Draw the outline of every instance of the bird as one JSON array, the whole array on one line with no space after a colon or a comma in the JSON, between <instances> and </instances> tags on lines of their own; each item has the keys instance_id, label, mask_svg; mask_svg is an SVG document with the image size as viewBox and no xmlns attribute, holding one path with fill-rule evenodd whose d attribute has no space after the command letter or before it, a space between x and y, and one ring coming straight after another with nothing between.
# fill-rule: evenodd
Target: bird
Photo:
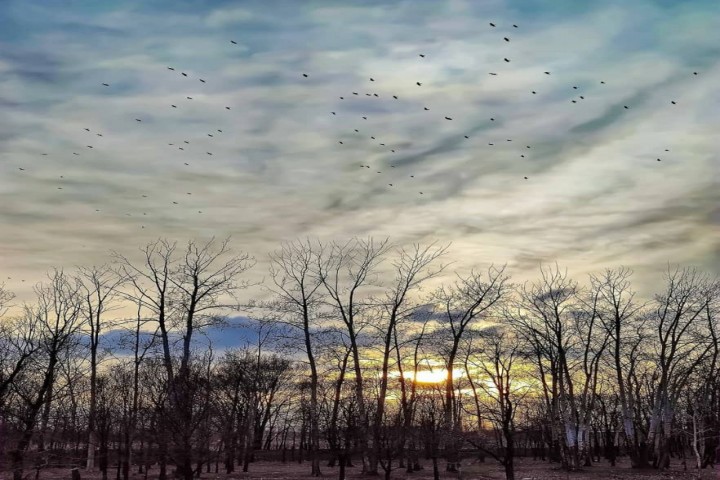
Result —
<instances>
[{"instance_id":1,"label":"bird","mask_svg":"<svg viewBox=\"0 0 720 480\"><path fill-rule=\"evenodd\" d=\"M428 107L424 107L425 112L426 111L429 111L429 108Z\"/></svg>"},{"instance_id":2,"label":"bird","mask_svg":"<svg viewBox=\"0 0 720 480\"><path fill-rule=\"evenodd\" d=\"M96 136L102 137L103 135L99 133L97 133Z\"/></svg>"},{"instance_id":3,"label":"bird","mask_svg":"<svg viewBox=\"0 0 720 480\"><path fill-rule=\"evenodd\" d=\"M399 98L395 95L393 95L394 100L395 99L397 99Z\"/></svg>"},{"instance_id":4,"label":"bird","mask_svg":"<svg viewBox=\"0 0 720 480\"><path fill-rule=\"evenodd\" d=\"M88 128L85 128L83 129L87 131L90 132L90 129Z\"/></svg>"},{"instance_id":5,"label":"bird","mask_svg":"<svg viewBox=\"0 0 720 480\"><path fill-rule=\"evenodd\" d=\"M173 201L173 204L177 205L178 203L179 202Z\"/></svg>"},{"instance_id":6,"label":"bird","mask_svg":"<svg viewBox=\"0 0 720 480\"><path fill-rule=\"evenodd\" d=\"M193 98L189 96L185 97L190 100L194 99Z\"/></svg>"},{"instance_id":7,"label":"bird","mask_svg":"<svg viewBox=\"0 0 720 480\"><path fill-rule=\"evenodd\" d=\"M373 136L371 136L371 139L375 139L375 137Z\"/></svg>"},{"instance_id":8,"label":"bird","mask_svg":"<svg viewBox=\"0 0 720 480\"><path fill-rule=\"evenodd\" d=\"M420 195L424 195L423 194L422 190L421 192L419 192Z\"/></svg>"},{"instance_id":9,"label":"bird","mask_svg":"<svg viewBox=\"0 0 720 480\"><path fill-rule=\"evenodd\" d=\"M184 148L183 147L179 147L179 151L180 150L184 151Z\"/></svg>"},{"instance_id":10,"label":"bird","mask_svg":"<svg viewBox=\"0 0 720 480\"><path fill-rule=\"evenodd\" d=\"M230 41L231 43L232 44L238 45L236 44L238 43L233 40Z\"/></svg>"},{"instance_id":11,"label":"bird","mask_svg":"<svg viewBox=\"0 0 720 480\"><path fill-rule=\"evenodd\" d=\"M543 72L547 75L550 75L550 72L548 71Z\"/></svg>"},{"instance_id":12,"label":"bird","mask_svg":"<svg viewBox=\"0 0 720 480\"><path fill-rule=\"evenodd\" d=\"M94 147L89 145L86 147L91 149Z\"/></svg>"},{"instance_id":13,"label":"bird","mask_svg":"<svg viewBox=\"0 0 720 480\"><path fill-rule=\"evenodd\" d=\"M231 108L232 107L226 106L225 109L230 110Z\"/></svg>"},{"instance_id":14,"label":"bird","mask_svg":"<svg viewBox=\"0 0 720 480\"><path fill-rule=\"evenodd\" d=\"M358 129L354 129L354 131L359 133L359 130Z\"/></svg>"},{"instance_id":15,"label":"bird","mask_svg":"<svg viewBox=\"0 0 720 480\"><path fill-rule=\"evenodd\" d=\"M175 69L172 67L167 67L169 71L170 70L174 71Z\"/></svg>"},{"instance_id":16,"label":"bird","mask_svg":"<svg viewBox=\"0 0 720 480\"><path fill-rule=\"evenodd\" d=\"M422 83L421 82L417 82L415 83L419 86L422 86Z\"/></svg>"},{"instance_id":17,"label":"bird","mask_svg":"<svg viewBox=\"0 0 720 480\"><path fill-rule=\"evenodd\" d=\"M571 100L572 103L577 103L576 100Z\"/></svg>"},{"instance_id":18,"label":"bird","mask_svg":"<svg viewBox=\"0 0 720 480\"><path fill-rule=\"evenodd\" d=\"M345 98L341 96L341 97L338 98L342 100Z\"/></svg>"},{"instance_id":19,"label":"bird","mask_svg":"<svg viewBox=\"0 0 720 480\"><path fill-rule=\"evenodd\" d=\"M339 144L343 144L343 142L341 141L339 141Z\"/></svg>"},{"instance_id":20,"label":"bird","mask_svg":"<svg viewBox=\"0 0 720 480\"><path fill-rule=\"evenodd\" d=\"M183 72L181 72L182 75L186 77L187 77L187 74Z\"/></svg>"},{"instance_id":21,"label":"bird","mask_svg":"<svg viewBox=\"0 0 720 480\"><path fill-rule=\"evenodd\" d=\"M336 115L336 112L330 112L334 115Z\"/></svg>"},{"instance_id":22,"label":"bird","mask_svg":"<svg viewBox=\"0 0 720 480\"><path fill-rule=\"evenodd\" d=\"M172 108L177 108L177 106L175 105L171 105Z\"/></svg>"},{"instance_id":23,"label":"bird","mask_svg":"<svg viewBox=\"0 0 720 480\"><path fill-rule=\"evenodd\" d=\"M491 121L495 121L495 119L494 118L490 118Z\"/></svg>"},{"instance_id":24,"label":"bird","mask_svg":"<svg viewBox=\"0 0 720 480\"><path fill-rule=\"evenodd\" d=\"M390 150L392 151L390 152L395 153L395 150L393 149Z\"/></svg>"},{"instance_id":25,"label":"bird","mask_svg":"<svg viewBox=\"0 0 720 480\"><path fill-rule=\"evenodd\" d=\"M307 78L308 76L308 74L304 73L303 72L302 76Z\"/></svg>"},{"instance_id":26,"label":"bird","mask_svg":"<svg viewBox=\"0 0 720 480\"><path fill-rule=\"evenodd\" d=\"M519 27L515 24L513 24L514 29L515 28L517 28Z\"/></svg>"},{"instance_id":27,"label":"bird","mask_svg":"<svg viewBox=\"0 0 720 480\"><path fill-rule=\"evenodd\" d=\"M206 152L208 156L209 155L214 155L210 152Z\"/></svg>"},{"instance_id":28,"label":"bird","mask_svg":"<svg viewBox=\"0 0 720 480\"><path fill-rule=\"evenodd\" d=\"M367 120L367 117L365 116L361 117L366 120Z\"/></svg>"},{"instance_id":29,"label":"bird","mask_svg":"<svg viewBox=\"0 0 720 480\"><path fill-rule=\"evenodd\" d=\"M604 81L600 81L601 84L605 84L605 82Z\"/></svg>"},{"instance_id":30,"label":"bird","mask_svg":"<svg viewBox=\"0 0 720 480\"><path fill-rule=\"evenodd\" d=\"M469 139L469 136L465 135L464 138Z\"/></svg>"},{"instance_id":31,"label":"bird","mask_svg":"<svg viewBox=\"0 0 720 480\"><path fill-rule=\"evenodd\" d=\"M573 86L573 89L577 90L579 88L577 86Z\"/></svg>"},{"instance_id":32,"label":"bird","mask_svg":"<svg viewBox=\"0 0 720 480\"><path fill-rule=\"evenodd\" d=\"M697 76L698 74L698 72L692 72L694 73L692 74Z\"/></svg>"},{"instance_id":33,"label":"bird","mask_svg":"<svg viewBox=\"0 0 720 480\"><path fill-rule=\"evenodd\" d=\"M532 91L532 94L536 94L536 91Z\"/></svg>"},{"instance_id":34,"label":"bird","mask_svg":"<svg viewBox=\"0 0 720 480\"><path fill-rule=\"evenodd\" d=\"M210 137L213 137L213 135L211 134L206 134Z\"/></svg>"},{"instance_id":35,"label":"bird","mask_svg":"<svg viewBox=\"0 0 720 480\"><path fill-rule=\"evenodd\" d=\"M497 76L497 73L491 72L489 72L489 75L496 76Z\"/></svg>"},{"instance_id":36,"label":"bird","mask_svg":"<svg viewBox=\"0 0 720 480\"><path fill-rule=\"evenodd\" d=\"M353 95L358 95L358 92L353 92L352 91Z\"/></svg>"},{"instance_id":37,"label":"bird","mask_svg":"<svg viewBox=\"0 0 720 480\"><path fill-rule=\"evenodd\" d=\"M190 142L185 140L184 142L185 144L189 144Z\"/></svg>"},{"instance_id":38,"label":"bird","mask_svg":"<svg viewBox=\"0 0 720 480\"><path fill-rule=\"evenodd\" d=\"M392 184L387 184L392 187L394 185Z\"/></svg>"},{"instance_id":39,"label":"bird","mask_svg":"<svg viewBox=\"0 0 720 480\"><path fill-rule=\"evenodd\" d=\"M580 99L584 100L584 96L579 96Z\"/></svg>"},{"instance_id":40,"label":"bird","mask_svg":"<svg viewBox=\"0 0 720 480\"><path fill-rule=\"evenodd\" d=\"M184 163L184 165L189 166L189 163Z\"/></svg>"},{"instance_id":41,"label":"bird","mask_svg":"<svg viewBox=\"0 0 720 480\"><path fill-rule=\"evenodd\" d=\"M138 122L141 122L143 120L139 119L134 119Z\"/></svg>"},{"instance_id":42,"label":"bird","mask_svg":"<svg viewBox=\"0 0 720 480\"><path fill-rule=\"evenodd\" d=\"M381 143L378 145L382 146L385 146L385 143Z\"/></svg>"},{"instance_id":43,"label":"bird","mask_svg":"<svg viewBox=\"0 0 720 480\"><path fill-rule=\"evenodd\" d=\"M452 118L445 116L444 118L447 120L452 120Z\"/></svg>"},{"instance_id":44,"label":"bird","mask_svg":"<svg viewBox=\"0 0 720 480\"><path fill-rule=\"evenodd\" d=\"M19 168L20 171L25 171L25 169L20 167Z\"/></svg>"},{"instance_id":45,"label":"bird","mask_svg":"<svg viewBox=\"0 0 720 480\"><path fill-rule=\"evenodd\" d=\"M626 105L625 104L624 109L628 109L630 108Z\"/></svg>"},{"instance_id":46,"label":"bird","mask_svg":"<svg viewBox=\"0 0 720 480\"><path fill-rule=\"evenodd\" d=\"M199 79L200 82L205 83L207 82L203 79Z\"/></svg>"},{"instance_id":47,"label":"bird","mask_svg":"<svg viewBox=\"0 0 720 480\"><path fill-rule=\"evenodd\" d=\"M73 152L73 154L79 156L79 154L75 152Z\"/></svg>"},{"instance_id":48,"label":"bird","mask_svg":"<svg viewBox=\"0 0 720 480\"><path fill-rule=\"evenodd\" d=\"M496 25L494 23L490 22L489 24L491 27L495 27Z\"/></svg>"},{"instance_id":49,"label":"bird","mask_svg":"<svg viewBox=\"0 0 720 480\"><path fill-rule=\"evenodd\" d=\"M504 39L507 43L508 42L511 40L507 37L504 37Z\"/></svg>"},{"instance_id":50,"label":"bird","mask_svg":"<svg viewBox=\"0 0 720 480\"><path fill-rule=\"evenodd\" d=\"M659 162L662 160L659 158L657 158L657 161Z\"/></svg>"},{"instance_id":51,"label":"bird","mask_svg":"<svg viewBox=\"0 0 720 480\"><path fill-rule=\"evenodd\" d=\"M103 86L109 87L110 85L106 83L102 83Z\"/></svg>"},{"instance_id":52,"label":"bird","mask_svg":"<svg viewBox=\"0 0 720 480\"><path fill-rule=\"evenodd\" d=\"M526 176L523 178L526 180L528 180L528 177Z\"/></svg>"},{"instance_id":53,"label":"bird","mask_svg":"<svg viewBox=\"0 0 720 480\"><path fill-rule=\"evenodd\" d=\"M373 96L374 96L379 98L378 94L374 93L373 92Z\"/></svg>"},{"instance_id":54,"label":"bird","mask_svg":"<svg viewBox=\"0 0 720 480\"><path fill-rule=\"evenodd\" d=\"M672 101L670 102L674 105L676 105L676 101Z\"/></svg>"},{"instance_id":55,"label":"bird","mask_svg":"<svg viewBox=\"0 0 720 480\"><path fill-rule=\"evenodd\" d=\"M508 63L511 61L507 58L504 58L504 61Z\"/></svg>"},{"instance_id":56,"label":"bird","mask_svg":"<svg viewBox=\"0 0 720 480\"><path fill-rule=\"evenodd\" d=\"M218 129L216 130L220 133L224 132L220 129Z\"/></svg>"},{"instance_id":57,"label":"bird","mask_svg":"<svg viewBox=\"0 0 720 480\"><path fill-rule=\"evenodd\" d=\"M375 80L373 78L369 78L369 80L374 82Z\"/></svg>"}]
</instances>

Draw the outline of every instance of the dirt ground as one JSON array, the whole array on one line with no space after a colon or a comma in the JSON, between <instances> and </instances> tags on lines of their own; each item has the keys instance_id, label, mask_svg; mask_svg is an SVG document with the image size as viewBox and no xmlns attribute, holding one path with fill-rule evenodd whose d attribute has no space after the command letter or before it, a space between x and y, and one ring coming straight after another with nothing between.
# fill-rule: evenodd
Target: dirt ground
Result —
<instances>
[{"instance_id":1,"label":"dirt ground","mask_svg":"<svg viewBox=\"0 0 720 480\"><path fill-rule=\"evenodd\" d=\"M645 480L720 480L720 470L703 470L698 473L689 466L686 472L678 461L668 471L660 472L652 470L644 471L633 470L621 461L617 467L610 467L606 464L600 463L577 472L565 472L556 465L543 462L520 459L516 467L516 480L606 480L622 479ZM309 475L310 463L302 463L256 462L251 464L249 473L237 472L229 475L210 473L202 473L201 480L278 480L282 479L317 480ZM487 461L485 463L466 461L463 465L461 474L449 474L441 469L441 478L456 480L501 480L505 478L502 467L495 462ZM402 469L394 470L392 478L398 480L432 480L432 466L427 460L424 470L409 474ZM71 479L70 471L65 469L50 469L41 471L40 480L50 480ZM347 480L356 480L374 478L380 480L384 477L368 477L360 474L359 467L347 468ZM333 468L322 465L322 479L336 479L338 474L337 467ZM100 480L100 473L81 470L81 480ZM157 469L150 469L148 480L155 480L157 476ZM11 476L10 472L0 472L0 480L10 480ZM26 471L26 480L35 480L35 471ZM133 474L133 480L144 480L144 475ZM109 472L109 480L115 480L115 469Z\"/></svg>"}]
</instances>

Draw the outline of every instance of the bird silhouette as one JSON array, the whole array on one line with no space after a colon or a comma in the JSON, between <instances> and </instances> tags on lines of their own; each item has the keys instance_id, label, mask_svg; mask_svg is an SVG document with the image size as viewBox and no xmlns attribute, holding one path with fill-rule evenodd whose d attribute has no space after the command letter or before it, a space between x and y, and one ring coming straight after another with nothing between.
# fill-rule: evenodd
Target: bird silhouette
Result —
<instances>
[{"instance_id":1,"label":"bird silhouette","mask_svg":"<svg viewBox=\"0 0 720 480\"><path fill-rule=\"evenodd\" d=\"M232 44L238 45L236 44L238 43L233 40L230 41L231 43Z\"/></svg>"},{"instance_id":2,"label":"bird silhouette","mask_svg":"<svg viewBox=\"0 0 720 480\"><path fill-rule=\"evenodd\" d=\"M372 78L368 79L373 82L376 81Z\"/></svg>"},{"instance_id":3,"label":"bird silhouette","mask_svg":"<svg viewBox=\"0 0 720 480\"><path fill-rule=\"evenodd\" d=\"M231 108L232 107L226 106L225 109L230 110Z\"/></svg>"},{"instance_id":4,"label":"bird silhouette","mask_svg":"<svg viewBox=\"0 0 720 480\"><path fill-rule=\"evenodd\" d=\"M495 27L496 25L494 23L490 22L489 24L491 27Z\"/></svg>"},{"instance_id":5,"label":"bird silhouette","mask_svg":"<svg viewBox=\"0 0 720 480\"><path fill-rule=\"evenodd\" d=\"M307 78L308 76L308 74L303 73L302 76Z\"/></svg>"},{"instance_id":6,"label":"bird silhouette","mask_svg":"<svg viewBox=\"0 0 720 480\"><path fill-rule=\"evenodd\" d=\"M102 85L107 87L111 86L109 84L105 83L104 83Z\"/></svg>"},{"instance_id":7,"label":"bird silhouette","mask_svg":"<svg viewBox=\"0 0 720 480\"><path fill-rule=\"evenodd\" d=\"M203 79L199 79L200 82L205 83L207 82Z\"/></svg>"},{"instance_id":8,"label":"bird silhouette","mask_svg":"<svg viewBox=\"0 0 720 480\"><path fill-rule=\"evenodd\" d=\"M493 72L489 72L489 75L496 76L497 76L497 73Z\"/></svg>"},{"instance_id":9,"label":"bird silhouette","mask_svg":"<svg viewBox=\"0 0 720 480\"><path fill-rule=\"evenodd\" d=\"M452 118L445 116L444 118L447 120L452 120Z\"/></svg>"},{"instance_id":10,"label":"bird silhouette","mask_svg":"<svg viewBox=\"0 0 720 480\"><path fill-rule=\"evenodd\" d=\"M167 66L168 70L174 71L176 70L172 67L168 67Z\"/></svg>"},{"instance_id":11,"label":"bird silhouette","mask_svg":"<svg viewBox=\"0 0 720 480\"><path fill-rule=\"evenodd\" d=\"M504 37L504 39L506 42L510 42L510 39L508 37Z\"/></svg>"},{"instance_id":12,"label":"bird silhouette","mask_svg":"<svg viewBox=\"0 0 720 480\"><path fill-rule=\"evenodd\" d=\"M422 83L421 82L417 82L415 83L419 86L422 86Z\"/></svg>"},{"instance_id":13,"label":"bird silhouette","mask_svg":"<svg viewBox=\"0 0 720 480\"><path fill-rule=\"evenodd\" d=\"M394 100L395 99L397 99L399 98L395 95L393 95Z\"/></svg>"},{"instance_id":14,"label":"bird silhouette","mask_svg":"<svg viewBox=\"0 0 720 480\"><path fill-rule=\"evenodd\" d=\"M425 112L426 111L429 111L429 108L428 107L424 107Z\"/></svg>"},{"instance_id":15,"label":"bird silhouette","mask_svg":"<svg viewBox=\"0 0 720 480\"><path fill-rule=\"evenodd\" d=\"M507 58L504 58L504 61L508 63L511 61Z\"/></svg>"},{"instance_id":16,"label":"bird silhouette","mask_svg":"<svg viewBox=\"0 0 720 480\"><path fill-rule=\"evenodd\" d=\"M186 73L182 72L181 73L182 75L186 77L188 76Z\"/></svg>"}]
</instances>

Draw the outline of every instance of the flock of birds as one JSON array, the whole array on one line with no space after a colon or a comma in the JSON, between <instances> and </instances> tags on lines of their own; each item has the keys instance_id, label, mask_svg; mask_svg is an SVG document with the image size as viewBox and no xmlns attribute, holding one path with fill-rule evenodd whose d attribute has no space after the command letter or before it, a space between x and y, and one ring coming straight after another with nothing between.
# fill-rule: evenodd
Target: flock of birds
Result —
<instances>
[{"instance_id":1,"label":"flock of birds","mask_svg":"<svg viewBox=\"0 0 720 480\"><path fill-rule=\"evenodd\" d=\"M371 134L367 132L362 122L368 120L370 114L363 114L356 118L358 124L350 135L370 140L378 146L383 148L390 160L386 163L393 169L399 168L397 162L393 163L392 158L402 158L402 145L408 145L405 143L396 145L390 144L387 140L383 141L377 134ZM366 92L352 91L339 96L339 100L349 102L357 97L362 98L367 97L380 99L382 95L372 91ZM182 152L196 144L207 145L193 138L187 138L177 141L170 142L166 145ZM586 99L586 95L578 85L572 85L571 91L575 93L568 101L574 104L582 102ZM205 133L204 139L211 139L223 134L223 129L216 128ZM518 153L519 157L524 159L529 156L532 151L532 145L528 144L522 148L522 153ZM498 41L507 44L511 44L513 40L509 33L499 35ZM187 73L168 65L167 70L186 78L190 78ZM359 168L375 170L377 174L383 174L383 170L373 167L367 163L359 164ZM455 116L451 114L441 114L437 120L444 121L454 121ZM386 95L391 102L401 101L400 94L397 92ZM104 137L103 133L94 131L86 126L85 131L97 138ZM302 73L301 81L311 81L314 74ZM502 63L498 60L500 64L511 64L512 58L502 56ZM415 87L422 88L426 82L421 79L415 82ZM418 53L419 61L428 61L425 53ZM369 78L370 85L379 85L374 76ZM178 109L180 103L169 104L167 108ZM511 32L520 27L515 24L505 30ZM213 151L203 149L206 156L214 156ZM494 77L503 75L496 71L487 73ZM192 96L185 96L184 102L190 102L194 100ZM195 79L202 84L208 83L203 77ZM135 123L142 124L144 118L134 118ZM497 24L490 22L489 27L493 29L499 28ZM94 144L86 144L86 149L96 149ZM346 147L350 147L341 139L336 142ZM343 113L337 110L329 113L334 116ZM27 166L19 167L20 172L27 172ZM514 142L514 138L506 138L503 142ZM407 179L414 179L415 175L407 173ZM101 83L104 88L110 87L111 83ZM538 95L538 90L531 90L529 94ZM429 106L424 106L422 111L426 112L430 111ZM387 187L396 187L396 183L387 183ZM71 153L77 156L81 155L77 149ZM497 141L488 142L489 146L495 146ZM545 76L550 76L552 71L544 71ZM490 122L496 122L496 117L489 117ZM467 140L471 140L470 135L461 135ZM632 106L624 104L624 109L629 110ZM677 105L676 100L669 100L670 104ZM189 161L183 161L184 166L190 166ZM172 201L172 205L180 205L179 201ZM236 41L230 40L231 45L238 45ZM600 86L607 83L603 80L599 80ZM225 110L231 110L232 106L224 106ZM417 191L417 195L424 195L424 191ZM186 196L191 196L193 192L186 192ZM529 176L525 175L523 180L529 180ZM63 186L57 186L57 190L62 190ZM203 214L202 210L197 210L197 214ZM517 140L515 144L524 144ZM146 212L142 212L143 217L148 214ZM102 212L98 207L95 212ZM149 197L143 193L142 198ZM693 72L696 77L699 72ZM59 179L65 179L62 174ZM663 159L657 158L658 163ZM128 217L133 213L126 213ZM381 93L384 98L386 93ZM670 152L666 147L665 152ZM48 152L41 155L47 156ZM140 226L145 229L145 224Z\"/></svg>"}]
</instances>

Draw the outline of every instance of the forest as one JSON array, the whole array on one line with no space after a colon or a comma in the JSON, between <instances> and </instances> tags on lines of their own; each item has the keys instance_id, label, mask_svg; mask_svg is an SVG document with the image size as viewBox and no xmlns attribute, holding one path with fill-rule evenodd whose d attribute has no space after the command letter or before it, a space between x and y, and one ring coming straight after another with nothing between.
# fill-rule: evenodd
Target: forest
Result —
<instances>
[{"instance_id":1,"label":"forest","mask_svg":"<svg viewBox=\"0 0 720 480\"><path fill-rule=\"evenodd\" d=\"M300 239L283 244L261 264L269 266L258 283L248 275L260 262L249 253L232 249L230 240L180 243L160 238L127 256L113 251L105 265L52 270L34 286L34 300L21 302L0 286L0 469L16 480L42 478L44 469L68 468L76 475L100 471L103 479L157 478L190 480L211 473L251 472L259 461L301 462L302 475L347 477L349 468L386 478L430 469L434 478L459 473L468 460L500 464L508 480L515 479L518 459L528 457L552 463L567 471L613 466L624 458L629 468L662 471L678 460L692 471L714 466L720 428L720 281L696 268L672 265L653 283L654 295L643 297L632 287L633 272L627 267L611 268L574 280L561 265L538 265L536 279L515 282L506 266L473 261L449 262L449 244L398 246L386 240L356 238L342 243ZM217 340L240 330L243 338L229 348Z\"/></svg>"}]
</instances>

